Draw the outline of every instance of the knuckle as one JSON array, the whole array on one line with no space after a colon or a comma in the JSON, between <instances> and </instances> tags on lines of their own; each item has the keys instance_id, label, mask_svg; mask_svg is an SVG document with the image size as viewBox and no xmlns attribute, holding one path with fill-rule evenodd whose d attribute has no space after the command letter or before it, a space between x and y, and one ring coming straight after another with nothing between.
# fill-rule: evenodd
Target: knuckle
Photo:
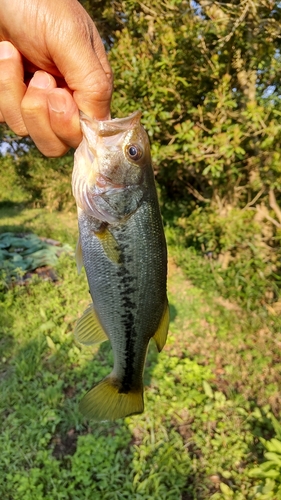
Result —
<instances>
[{"instance_id":1,"label":"knuckle","mask_svg":"<svg viewBox=\"0 0 281 500\"><path fill-rule=\"evenodd\" d=\"M9 78L4 78L6 77L2 74L1 73L0 88L0 93L7 94L8 92L8 94L13 91L13 84Z\"/></svg>"},{"instance_id":2,"label":"knuckle","mask_svg":"<svg viewBox=\"0 0 281 500\"><path fill-rule=\"evenodd\" d=\"M42 108L43 107L39 105L41 104L35 100L32 101L32 100L25 98L24 98L21 103L21 111L24 117L25 116L26 118L30 118L34 116L38 116L38 114Z\"/></svg>"},{"instance_id":3,"label":"knuckle","mask_svg":"<svg viewBox=\"0 0 281 500\"><path fill-rule=\"evenodd\" d=\"M37 144L35 143L37 147L44 156L51 158L57 158L62 156L68 152L70 148L66 145L61 144L59 145L55 145L49 144L46 148L46 144Z\"/></svg>"},{"instance_id":4,"label":"knuckle","mask_svg":"<svg viewBox=\"0 0 281 500\"><path fill-rule=\"evenodd\" d=\"M107 80L99 81L94 85L92 90L92 94L94 94L98 100L104 101L109 100L112 94L113 86L112 82L110 80L106 79Z\"/></svg>"}]
</instances>

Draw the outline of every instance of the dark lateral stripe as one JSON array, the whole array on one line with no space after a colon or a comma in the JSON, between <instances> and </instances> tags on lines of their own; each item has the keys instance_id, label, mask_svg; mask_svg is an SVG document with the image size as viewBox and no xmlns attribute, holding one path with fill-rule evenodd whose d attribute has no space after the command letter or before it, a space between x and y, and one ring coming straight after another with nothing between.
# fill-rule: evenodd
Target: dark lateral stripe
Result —
<instances>
[{"instance_id":1,"label":"dark lateral stripe","mask_svg":"<svg viewBox=\"0 0 281 500\"><path fill-rule=\"evenodd\" d=\"M125 231L120 231L118 241L121 252L123 257L123 261L117 273L120 280L119 285L122 312L121 314L123 331L122 333L125 337L124 367L124 375L121 386L119 390L120 393L128 393L133 387L135 376L135 358L136 354L135 350L135 346L137 338L137 334L135 326L135 319L134 310L137 306L135 302L134 294L137 290L136 277L131 275L130 269L126 266L131 262L132 258L127 249L128 245L126 241L127 237Z\"/></svg>"},{"instance_id":2,"label":"dark lateral stripe","mask_svg":"<svg viewBox=\"0 0 281 500\"><path fill-rule=\"evenodd\" d=\"M135 345L137 338L137 333L135 328L133 311L136 307L133 295L136 289L133 285L135 278L131 276L129 270L122 266L123 276L130 277L130 286L124 288L120 294L122 306L122 318L123 334L125 337L125 347L124 360L125 364L124 369L124 375L119 392L123 393L127 393L131 390L135 376L134 370L135 360Z\"/></svg>"}]
</instances>

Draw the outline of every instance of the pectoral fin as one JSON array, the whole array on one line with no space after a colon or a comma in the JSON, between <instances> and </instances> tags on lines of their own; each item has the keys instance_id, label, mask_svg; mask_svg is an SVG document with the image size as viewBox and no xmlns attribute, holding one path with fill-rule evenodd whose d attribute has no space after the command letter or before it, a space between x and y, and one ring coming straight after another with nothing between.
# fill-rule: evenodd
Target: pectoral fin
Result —
<instances>
[{"instance_id":1,"label":"pectoral fin","mask_svg":"<svg viewBox=\"0 0 281 500\"><path fill-rule=\"evenodd\" d=\"M159 352L162 350L166 342L168 332L169 322L169 306L167 301L167 303L164 312L155 335L153 337L156 343L158 351Z\"/></svg>"},{"instance_id":2,"label":"pectoral fin","mask_svg":"<svg viewBox=\"0 0 281 500\"><path fill-rule=\"evenodd\" d=\"M108 340L108 338L101 325L94 308L94 304L90 304L84 312L81 318L78 321L74 333L76 340L82 344L87 345L97 344L102 342Z\"/></svg>"},{"instance_id":3,"label":"pectoral fin","mask_svg":"<svg viewBox=\"0 0 281 500\"><path fill-rule=\"evenodd\" d=\"M102 245L104 251L108 258L113 262L117 264L121 264L121 252L118 246L118 244L111 232L109 231L108 227L103 228L103 229L99 231L95 232L95 234L98 238L99 240Z\"/></svg>"},{"instance_id":4,"label":"pectoral fin","mask_svg":"<svg viewBox=\"0 0 281 500\"><path fill-rule=\"evenodd\" d=\"M76 247L75 256L77 268L77 269L79 275L81 271L84 264L83 261L82 251L80 238L79 236Z\"/></svg>"}]
</instances>

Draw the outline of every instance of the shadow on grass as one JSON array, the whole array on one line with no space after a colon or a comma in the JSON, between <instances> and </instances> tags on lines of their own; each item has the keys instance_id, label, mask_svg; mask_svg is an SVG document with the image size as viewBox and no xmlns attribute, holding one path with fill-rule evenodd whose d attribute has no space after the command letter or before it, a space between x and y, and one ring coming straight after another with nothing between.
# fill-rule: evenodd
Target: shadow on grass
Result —
<instances>
[{"instance_id":1,"label":"shadow on grass","mask_svg":"<svg viewBox=\"0 0 281 500\"><path fill-rule=\"evenodd\" d=\"M19 492L26 477L25 492L32 498L32 483L34 488L40 486L41 499L53 497L70 498L97 498L123 499L140 498L146 500L154 497L154 486L160 482L161 499L176 500L179 496L171 495L172 480L177 485L177 474L174 470L173 462L165 463L165 453L174 453L168 440L153 442L149 421L153 418L148 407L142 416L129 418L115 422L86 422L78 411L78 404L86 390L110 373L113 362L112 350L109 342L103 343L94 356L86 362L82 368L77 367L74 359L70 364L69 359L77 349L72 338L59 345L52 344L45 335L41 333L39 325L37 335L14 350L10 365L14 367L9 378L2 382L4 398L2 403L7 418L2 428L10 445L3 457L2 470L9 475L10 464L15 462L14 469L17 473L14 479L11 474L6 486L12 498L18 498ZM145 371L145 386L150 385L154 369L159 359L153 340L149 349ZM147 420L148 427L140 439L140 423ZM8 327L12 330L13 326L11 320ZM158 475L158 463L161 470ZM173 461L177 459L176 452ZM186 499L192 497L182 496Z\"/></svg>"},{"instance_id":2,"label":"shadow on grass","mask_svg":"<svg viewBox=\"0 0 281 500\"><path fill-rule=\"evenodd\" d=\"M28 204L22 203L17 203L12 201L6 200L8 201L0 201L0 233L9 232L17 232L15 233L24 232L29 233L32 231L26 226L32 222L36 219L36 215L25 219L23 223L19 222L19 218L24 211L28 208ZM1 219L15 219L16 223L13 223L13 221L5 223L1 223Z\"/></svg>"},{"instance_id":3,"label":"shadow on grass","mask_svg":"<svg viewBox=\"0 0 281 500\"><path fill-rule=\"evenodd\" d=\"M200 450L190 444L193 432L191 423L186 423L188 435L182 436L187 463L184 467L185 475L177 471L178 450L173 448L171 438L178 430L165 414L156 416L155 422L162 421L157 429L152 412L158 412L157 393L150 395L150 402L143 415L112 422L97 423L85 421L78 411L78 404L84 393L110 373L113 362L112 350L109 342L105 342L81 367L77 367L77 361L84 352L77 352L73 338L68 336L60 345L52 343L39 329L37 335L14 350L10 365L12 369L9 376L0 379L3 389L3 414L7 418L3 421L2 432L10 447L6 444L2 465L4 474L8 474L12 462L17 477L27 477L26 494L33 498L30 487L31 478L36 474L35 486L40 485L41 498L74 498L78 500L86 498L107 498L119 500L134 498L148 500L155 498L171 500L205 500L218 490L204 473L191 467L193 456L200 460ZM144 376L145 386L153 385L153 372L160 359L152 339L148 353ZM7 329L1 334L8 346L12 341L13 319L7 310L5 315L1 315L1 324ZM22 484L14 482L7 486L12 498L17 498ZM174 485L182 484L184 478L184 483L176 493L170 493ZM253 422L253 432L258 435L259 431ZM172 308L172 318L177 314L176 307ZM257 451L249 446L249 453L253 454ZM155 404L151 405L151 398L155 398ZM161 434L161 427L165 427L166 431ZM259 432L264 436L264 429ZM159 487L159 492L152 490ZM167 458L170 453L171 461Z\"/></svg>"},{"instance_id":4,"label":"shadow on grass","mask_svg":"<svg viewBox=\"0 0 281 500\"><path fill-rule=\"evenodd\" d=\"M27 208L27 204L26 203L22 203L16 202L9 200L4 200L0 201L0 218L18 216L20 212L26 208Z\"/></svg>"},{"instance_id":5,"label":"shadow on grass","mask_svg":"<svg viewBox=\"0 0 281 500\"><path fill-rule=\"evenodd\" d=\"M146 407L143 415L128 418L123 421L99 423L85 421L78 411L78 404L85 392L109 374L113 365L113 355L109 342L103 343L96 352L78 349L71 334L74 320L65 318L71 315L70 304L79 299L75 296L76 288L71 289L71 301L68 295L71 284L68 278L63 292L63 282L56 288L36 286L29 289L13 311L24 319L20 323L25 332L22 337L18 320L14 326L8 310L3 322L7 324L6 333L15 334L15 339L22 339L21 344L16 345L9 363L11 374L1 381L4 396L2 404L6 418L2 420L0 449L4 451L0 459L6 475L12 467L16 474L10 475L8 491L12 499L19 500L21 490L32 500L37 499L31 491L40 488L40 499L59 498L124 500L128 499L147 500L158 497L162 500L204 500L216 491L202 470L198 471L191 461L199 463L203 453L195 444L193 450L190 444L196 432L190 419L188 402L183 398L183 406L187 413L179 416L179 426L171 409L176 389L181 383L182 374L189 365L181 363L179 372L169 373L169 352L158 355L155 343L151 341L144 373ZM202 389L200 379L194 387L193 379L182 393L187 400L191 391L199 396ZM170 309L172 321L182 314L178 298L177 307L172 303ZM24 306L30 299L35 311L26 311ZM161 375L154 373L162 363L163 369ZM46 318L42 311L47 303ZM18 290L19 299L24 291ZM164 395L165 405L160 404ZM183 424L187 434L183 436ZM174 352L170 357L176 359ZM167 376L165 388L163 382ZM200 419L199 426L204 424Z\"/></svg>"},{"instance_id":6,"label":"shadow on grass","mask_svg":"<svg viewBox=\"0 0 281 500\"><path fill-rule=\"evenodd\" d=\"M9 311L1 303L1 290L0 292L0 382L7 379L11 371L11 367L9 363L11 356L12 358L13 348L15 343L12 329L13 325L13 317ZM6 286L4 283L4 289ZM1 280L0 285L1 287Z\"/></svg>"},{"instance_id":7,"label":"shadow on grass","mask_svg":"<svg viewBox=\"0 0 281 500\"><path fill-rule=\"evenodd\" d=\"M170 302L169 305L170 318L170 322L173 322L175 319L177 315L177 309L174 304Z\"/></svg>"}]
</instances>

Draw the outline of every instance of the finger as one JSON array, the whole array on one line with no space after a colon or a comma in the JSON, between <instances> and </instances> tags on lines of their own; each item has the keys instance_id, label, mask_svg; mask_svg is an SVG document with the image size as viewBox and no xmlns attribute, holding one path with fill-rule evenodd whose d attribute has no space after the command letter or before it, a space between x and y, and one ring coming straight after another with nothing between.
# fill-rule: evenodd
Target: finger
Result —
<instances>
[{"instance_id":1,"label":"finger","mask_svg":"<svg viewBox=\"0 0 281 500\"><path fill-rule=\"evenodd\" d=\"M31 80L21 105L22 115L29 134L40 151L46 156L55 157L63 155L69 148L54 132L51 126L47 98L48 92L56 87L56 80L50 75L43 71L37 71Z\"/></svg>"},{"instance_id":2,"label":"finger","mask_svg":"<svg viewBox=\"0 0 281 500\"><path fill-rule=\"evenodd\" d=\"M24 136L28 134L21 112L21 102L26 90L26 86L24 83L24 72L20 53L16 49L10 42L4 41L0 43L0 99L1 121L7 122L6 123L17 135Z\"/></svg>"},{"instance_id":3,"label":"finger","mask_svg":"<svg viewBox=\"0 0 281 500\"><path fill-rule=\"evenodd\" d=\"M73 97L77 105L77 107L90 117L94 117L98 120L106 120L110 119L110 105L112 90L112 85L108 81L103 79L104 74L103 71L96 70L93 72L88 74L84 79L84 87L79 88L79 84L75 87L78 89L73 92Z\"/></svg>"},{"instance_id":4,"label":"finger","mask_svg":"<svg viewBox=\"0 0 281 500\"><path fill-rule=\"evenodd\" d=\"M99 120L103 120L110 117L110 104L112 92L112 72L101 40L95 25L78 2L74 4L77 11L77 17L85 20L79 24L79 30L73 13L74 3L70 12L64 12L64 18L54 26L52 26L52 34L48 33L49 44L48 49L58 69L63 76L68 86L73 92L73 97L79 109L89 116L94 117ZM64 47L67 39L68 50L66 54ZM67 30L64 29L67 24Z\"/></svg>"},{"instance_id":5,"label":"finger","mask_svg":"<svg viewBox=\"0 0 281 500\"><path fill-rule=\"evenodd\" d=\"M91 38L94 40L94 45L93 50L88 55L87 66L90 70L87 76L83 81L83 88L81 85L81 81L77 83L76 89L73 95L79 108L83 111L82 105L86 109L85 113L99 120L110 119L110 105L113 88L113 74L102 42L96 30L94 24L93 27L94 33Z\"/></svg>"},{"instance_id":6,"label":"finger","mask_svg":"<svg viewBox=\"0 0 281 500\"><path fill-rule=\"evenodd\" d=\"M82 136L79 119L79 112L76 104L71 94L65 89L56 88L48 93L47 99L48 103L50 122L53 131L61 141L71 147L76 148L80 143L82 139Z\"/></svg>"},{"instance_id":7,"label":"finger","mask_svg":"<svg viewBox=\"0 0 281 500\"><path fill-rule=\"evenodd\" d=\"M99 112L100 116L104 115L103 118L95 117L98 119L110 119L110 105L113 88L113 75L103 43L93 22L91 20L91 25L89 26L90 36L89 40L92 40L92 46L88 45L88 53L86 52L85 57L87 57L87 65L85 68L89 67L88 80L85 76L83 83L83 87L79 86L79 81L75 96L78 101L89 103L89 105L93 107L93 101L94 105ZM90 111L89 114L91 116Z\"/></svg>"}]
</instances>

